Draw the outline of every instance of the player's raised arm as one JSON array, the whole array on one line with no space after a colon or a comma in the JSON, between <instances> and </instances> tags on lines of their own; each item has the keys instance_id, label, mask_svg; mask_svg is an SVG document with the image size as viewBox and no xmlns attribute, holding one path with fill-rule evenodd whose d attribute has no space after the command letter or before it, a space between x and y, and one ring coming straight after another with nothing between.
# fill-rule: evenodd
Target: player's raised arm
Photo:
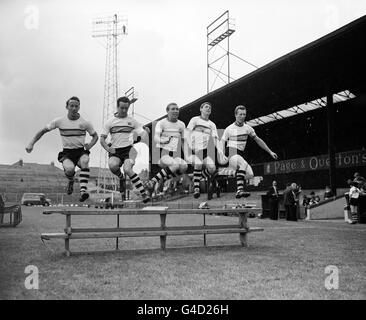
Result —
<instances>
[{"instance_id":1,"label":"player's raised arm","mask_svg":"<svg viewBox=\"0 0 366 320\"><path fill-rule=\"evenodd\" d=\"M95 145L99 138L97 133L94 129L91 123L89 123L87 129L87 130L89 134L92 138L90 142L85 144L84 146L86 150L89 150Z\"/></svg>"},{"instance_id":2,"label":"player's raised arm","mask_svg":"<svg viewBox=\"0 0 366 320\"><path fill-rule=\"evenodd\" d=\"M277 154L272 151L262 139L257 136L255 138L254 136L254 141L264 150L270 154L273 159L277 160L278 158Z\"/></svg>"},{"instance_id":3,"label":"player's raised arm","mask_svg":"<svg viewBox=\"0 0 366 320\"><path fill-rule=\"evenodd\" d=\"M33 149L35 143L46 133L52 130L47 127L45 127L38 131L34 137L29 144L25 148L28 153L31 153Z\"/></svg>"},{"instance_id":4,"label":"player's raised arm","mask_svg":"<svg viewBox=\"0 0 366 320\"><path fill-rule=\"evenodd\" d=\"M114 148L112 148L108 145L106 141L107 137L108 136L103 133L102 133L100 137L100 143L103 148L109 153L113 153L115 152Z\"/></svg>"}]
</instances>

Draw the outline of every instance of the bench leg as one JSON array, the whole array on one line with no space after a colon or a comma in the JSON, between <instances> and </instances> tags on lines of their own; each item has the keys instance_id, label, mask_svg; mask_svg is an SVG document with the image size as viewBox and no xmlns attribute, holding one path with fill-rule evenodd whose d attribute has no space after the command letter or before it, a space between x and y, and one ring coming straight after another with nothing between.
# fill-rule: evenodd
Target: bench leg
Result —
<instances>
[{"instance_id":1,"label":"bench leg","mask_svg":"<svg viewBox=\"0 0 366 320\"><path fill-rule=\"evenodd\" d=\"M70 241L67 237L65 240L65 255L68 257L70 257L71 253L70 251L69 242Z\"/></svg>"},{"instance_id":2,"label":"bench leg","mask_svg":"<svg viewBox=\"0 0 366 320\"><path fill-rule=\"evenodd\" d=\"M72 215L68 214L66 216L66 224L65 231L68 235L67 239L66 237L65 240L65 253L68 258L71 254L70 249L70 243L69 236L71 233L71 216Z\"/></svg>"},{"instance_id":3,"label":"bench leg","mask_svg":"<svg viewBox=\"0 0 366 320\"><path fill-rule=\"evenodd\" d=\"M166 249L166 235L162 235L164 236L160 236L161 249L164 250Z\"/></svg>"},{"instance_id":4,"label":"bench leg","mask_svg":"<svg viewBox=\"0 0 366 320\"><path fill-rule=\"evenodd\" d=\"M166 227L166 214L160 214L161 224L161 228L163 231ZM166 249L166 235L162 235L161 237L160 235L160 239L161 249L164 250Z\"/></svg>"},{"instance_id":5,"label":"bench leg","mask_svg":"<svg viewBox=\"0 0 366 320\"><path fill-rule=\"evenodd\" d=\"M249 247L247 239L247 234L246 232L244 233L240 233L240 241L242 246L245 247Z\"/></svg>"},{"instance_id":6,"label":"bench leg","mask_svg":"<svg viewBox=\"0 0 366 320\"><path fill-rule=\"evenodd\" d=\"M248 228L247 221L247 213L241 212L239 214L239 225L241 228L245 228L247 230L244 232L239 234L241 245L244 247L248 247L248 239L247 232Z\"/></svg>"},{"instance_id":7,"label":"bench leg","mask_svg":"<svg viewBox=\"0 0 366 320\"><path fill-rule=\"evenodd\" d=\"M205 227L206 225L205 212L203 215L203 223ZM207 246L206 238L206 234L204 234L204 246Z\"/></svg>"}]
</instances>

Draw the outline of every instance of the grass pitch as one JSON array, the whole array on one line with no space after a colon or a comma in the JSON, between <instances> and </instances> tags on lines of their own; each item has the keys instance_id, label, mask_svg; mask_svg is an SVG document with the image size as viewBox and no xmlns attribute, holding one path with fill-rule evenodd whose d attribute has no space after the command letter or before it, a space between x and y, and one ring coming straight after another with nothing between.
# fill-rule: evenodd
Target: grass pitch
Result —
<instances>
[{"instance_id":1,"label":"grass pitch","mask_svg":"<svg viewBox=\"0 0 366 320\"><path fill-rule=\"evenodd\" d=\"M341 220L323 221L304 221L292 222L281 220L275 221L253 218L249 219L249 227L264 227L264 232L249 233L249 249L239 246L238 234L206 236L209 247L203 247L203 236L187 236L167 237L167 251L161 252L159 238L124 238L119 240L120 252L107 254L77 255L68 258L63 255L64 245L62 240L56 239L42 243L39 236L43 232L61 232L65 225L65 217L60 215L41 215L43 208L23 208L23 222L15 228L0 229L0 299L207 299L366 299L366 224L348 225ZM72 251L114 249L115 239L97 239L93 240L75 240L70 242ZM115 217L73 217L73 226L115 226ZM160 222L159 216L140 216L136 217L121 217L121 226L158 226ZM24 283L27 276L24 269L29 265L35 265L39 271L39 290L26 290ZM167 225L202 224L202 216L193 215L167 216ZM339 271L339 288L330 290L325 289L326 276L325 267L335 265ZM238 221L238 217L206 216L206 224L232 224Z\"/></svg>"}]
</instances>

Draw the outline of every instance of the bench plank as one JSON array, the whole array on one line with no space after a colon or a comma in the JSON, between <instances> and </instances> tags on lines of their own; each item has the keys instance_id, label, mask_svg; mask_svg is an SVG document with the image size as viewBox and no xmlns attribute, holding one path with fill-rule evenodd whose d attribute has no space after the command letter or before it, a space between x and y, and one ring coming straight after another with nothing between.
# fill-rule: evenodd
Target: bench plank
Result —
<instances>
[{"instance_id":1,"label":"bench plank","mask_svg":"<svg viewBox=\"0 0 366 320\"><path fill-rule=\"evenodd\" d=\"M58 213L66 216L66 225L63 233L45 233L41 234L41 240L48 240L56 238L64 239L65 245L65 252L67 256L71 256L70 245L70 239L77 239L116 238L116 250L118 250L118 239L124 237L160 237L160 243L161 249L166 250L166 236L175 236L204 235L204 245L206 245L206 234L239 234L240 241L243 246L248 246L247 239L247 234L250 232L263 231L263 228L249 228L247 224L248 213L255 211L260 211L263 209L254 207L228 209L224 208L206 209L170 209L166 207L146 207L142 209L137 209L97 210L82 210L78 209L72 210L48 210L42 213L47 214ZM78 216L87 216L96 215L103 216L107 215L112 216L117 216L117 226L104 228L98 227L76 228L72 228L71 221L73 215ZM160 226L126 227L120 227L119 221L120 215L153 215L160 215ZM202 225L166 226L166 214L203 214L204 221ZM206 225L205 220L206 214L221 214L224 213L237 215L240 221L236 224L212 225Z\"/></svg>"},{"instance_id":2,"label":"bench plank","mask_svg":"<svg viewBox=\"0 0 366 320\"><path fill-rule=\"evenodd\" d=\"M131 227L127 228L72 228L70 233L91 232L114 232L137 231L158 231L162 230L161 227ZM175 226L165 227L164 231L165 230L178 230L201 229L209 229L232 228L237 228L239 224L231 224L229 225L209 225L201 226L203 225L191 226Z\"/></svg>"},{"instance_id":3,"label":"bench plank","mask_svg":"<svg viewBox=\"0 0 366 320\"><path fill-rule=\"evenodd\" d=\"M236 227L236 228L207 229L203 229L171 230L142 231L137 231L109 232L96 232L74 233L68 236L65 234L42 234L42 238L47 240L51 238L85 239L92 238L105 238L128 237L140 237L161 236L165 236L169 235L173 236L182 235L191 235L214 234L239 233L255 232L258 231L263 231L263 228L248 228L250 229Z\"/></svg>"},{"instance_id":4,"label":"bench plank","mask_svg":"<svg viewBox=\"0 0 366 320\"><path fill-rule=\"evenodd\" d=\"M66 215L129 215L155 215L164 213L169 214L208 214L231 213L249 212L258 211L262 211L262 209L253 207L254 208L245 208L229 209L225 208L203 209L174 209L152 210L130 209L108 210L93 210L89 211L77 210L47 210L43 211L43 214L49 214L56 213Z\"/></svg>"},{"instance_id":5,"label":"bench plank","mask_svg":"<svg viewBox=\"0 0 366 320\"><path fill-rule=\"evenodd\" d=\"M41 235L41 239L45 240L49 240L54 238L58 238L65 239L69 236L68 235L64 233L42 233Z\"/></svg>"}]
</instances>

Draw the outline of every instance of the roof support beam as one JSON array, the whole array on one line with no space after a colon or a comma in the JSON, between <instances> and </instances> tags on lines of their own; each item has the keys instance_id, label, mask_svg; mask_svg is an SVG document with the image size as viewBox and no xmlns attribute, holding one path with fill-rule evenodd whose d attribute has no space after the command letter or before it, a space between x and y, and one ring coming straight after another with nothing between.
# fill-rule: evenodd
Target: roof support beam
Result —
<instances>
[{"instance_id":1,"label":"roof support beam","mask_svg":"<svg viewBox=\"0 0 366 320\"><path fill-rule=\"evenodd\" d=\"M328 137L328 143L329 165L329 185L335 196L336 194L336 183L335 178L336 174L335 169L335 160L334 137L334 122L335 114L333 100L333 94L328 94L327 97L326 101L327 115Z\"/></svg>"}]
</instances>

